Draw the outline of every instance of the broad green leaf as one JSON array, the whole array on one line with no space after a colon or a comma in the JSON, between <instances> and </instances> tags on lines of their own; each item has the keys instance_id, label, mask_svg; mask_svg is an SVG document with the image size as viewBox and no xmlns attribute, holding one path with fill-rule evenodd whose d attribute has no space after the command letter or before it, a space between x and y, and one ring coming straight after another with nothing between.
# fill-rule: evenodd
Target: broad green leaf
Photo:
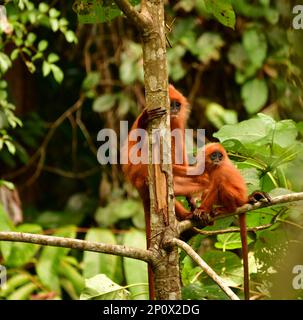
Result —
<instances>
[{"instance_id":1,"label":"broad green leaf","mask_svg":"<svg viewBox=\"0 0 303 320\"><path fill-rule=\"evenodd\" d=\"M268 88L265 80L254 79L247 82L242 86L241 91L241 96L243 100L245 108L246 108L247 112L251 114L256 113L262 109L265 105L267 101L268 97Z\"/></svg>"},{"instance_id":2,"label":"broad green leaf","mask_svg":"<svg viewBox=\"0 0 303 320\"><path fill-rule=\"evenodd\" d=\"M104 274L110 278L114 280L114 276L118 265L118 259L120 259L118 256L106 254L90 252L86 251L83 258L83 273L85 278L90 278L98 274ZM103 229L91 228L86 235L85 240L90 241L103 243L110 244L116 244L116 239L114 235L109 229Z\"/></svg>"},{"instance_id":3,"label":"broad green leaf","mask_svg":"<svg viewBox=\"0 0 303 320\"><path fill-rule=\"evenodd\" d=\"M217 20L224 25L234 29L236 20L235 12L234 11L230 0L204 0L206 5L206 10L207 8L208 12L212 13Z\"/></svg>"},{"instance_id":4,"label":"broad green leaf","mask_svg":"<svg viewBox=\"0 0 303 320\"><path fill-rule=\"evenodd\" d=\"M80 300L127 300L129 296L129 292L125 289L119 285L115 283L105 275L100 274L85 280L85 287L82 293L81 292Z\"/></svg>"},{"instance_id":5,"label":"broad green leaf","mask_svg":"<svg viewBox=\"0 0 303 320\"><path fill-rule=\"evenodd\" d=\"M142 213L142 204L137 201L129 199L130 200L116 201L117 202L112 201L110 204L105 207L99 207L95 215L95 218L100 226L108 226L113 224L121 219L127 219Z\"/></svg>"},{"instance_id":6,"label":"broad green leaf","mask_svg":"<svg viewBox=\"0 0 303 320\"><path fill-rule=\"evenodd\" d=\"M224 250L222 251L228 250L232 250L242 248L241 240L240 235L239 233L229 233L225 234L222 234L217 236L217 242L215 243L215 247ZM254 241L249 237L247 237L247 241L249 245L250 243Z\"/></svg>"},{"instance_id":7,"label":"broad green leaf","mask_svg":"<svg viewBox=\"0 0 303 320\"><path fill-rule=\"evenodd\" d=\"M205 63L209 63L211 60L215 60L215 61L219 60L221 55L220 50L223 46L224 42L220 34L216 33L209 32L205 32L199 37L194 46L193 49L196 55L198 56L199 60Z\"/></svg>"},{"instance_id":8,"label":"broad green leaf","mask_svg":"<svg viewBox=\"0 0 303 320\"><path fill-rule=\"evenodd\" d=\"M147 265L145 262L133 259L127 258L123 258L124 264L125 275L127 284L130 285L138 284L139 285L129 287L130 292L132 293L133 299L143 299L145 300L149 298L148 291L148 284ZM139 248L144 249L146 248L146 237L145 233L134 229L133 229L125 234L123 244L126 246ZM136 272L133 271L136 270Z\"/></svg>"},{"instance_id":9,"label":"broad green leaf","mask_svg":"<svg viewBox=\"0 0 303 320\"><path fill-rule=\"evenodd\" d=\"M185 300L205 300L203 299L210 300L230 300L227 296L218 285L214 284L205 285L196 281L196 282L183 287L182 288L182 299Z\"/></svg>"},{"instance_id":10,"label":"broad green leaf","mask_svg":"<svg viewBox=\"0 0 303 320\"><path fill-rule=\"evenodd\" d=\"M235 286L240 285L243 281L243 273L242 264L240 258L236 254L228 251L224 252L215 250L211 250L204 253L202 257L214 270L215 272L223 278L228 286ZM206 278L206 283L213 283L205 274L203 278Z\"/></svg>"},{"instance_id":11,"label":"broad green leaf","mask_svg":"<svg viewBox=\"0 0 303 320\"><path fill-rule=\"evenodd\" d=\"M260 30L254 29L249 29L244 32L243 37L243 45L247 55L254 66L258 68L262 67L262 66L267 54L267 44L265 36Z\"/></svg>"},{"instance_id":12,"label":"broad green leaf","mask_svg":"<svg viewBox=\"0 0 303 320\"><path fill-rule=\"evenodd\" d=\"M94 112L104 112L108 111L115 105L117 98L115 95L111 94L105 94L101 96L100 96L94 100L93 106L92 107Z\"/></svg>"}]
</instances>

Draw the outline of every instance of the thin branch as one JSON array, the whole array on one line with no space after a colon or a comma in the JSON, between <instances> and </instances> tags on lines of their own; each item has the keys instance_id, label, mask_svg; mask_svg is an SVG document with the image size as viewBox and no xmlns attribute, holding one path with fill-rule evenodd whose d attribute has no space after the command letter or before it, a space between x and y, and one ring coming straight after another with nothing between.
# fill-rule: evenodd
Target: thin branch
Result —
<instances>
[{"instance_id":1,"label":"thin branch","mask_svg":"<svg viewBox=\"0 0 303 320\"><path fill-rule=\"evenodd\" d=\"M27 233L15 232L0 232L0 241L6 241L21 242L60 247L96 252L116 255L141 260L147 262L153 262L153 255L150 251L142 249L136 248L127 247L123 245L106 244L102 243L75 239L44 235Z\"/></svg>"},{"instance_id":2,"label":"thin branch","mask_svg":"<svg viewBox=\"0 0 303 320\"><path fill-rule=\"evenodd\" d=\"M218 230L210 230L212 231L206 230L202 230L196 227L193 227L194 231L200 234L209 236L221 234L232 233L236 233L240 232L240 228L237 227L224 229ZM266 224L259 226L247 228L247 232L255 232L267 229L271 227L275 223L269 223L267 224Z\"/></svg>"},{"instance_id":3,"label":"thin branch","mask_svg":"<svg viewBox=\"0 0 303 320\"><path fill-rule=\"evenodd\" d=\"M73 172L64 170L60 168L44 165L42 169L44 171L51 172L51 173L59 175L66 178L75 179L84 179L97 173L100 172L100 167L97 167L97 166L82 172Z\"/></svg>"},{"instance_id":4,"label":"thin branch","mask_svg":"<svg viewBox=\"0 0 303 320\"><path fill-rule=\"evenodd\" d=\"M115 2L120 9L131 22L142 32L143 32L148 28L150 27L152 21L149 21L146 17L146 16L138 12L132 5L128 0L115 0Z\"/></svg>"},{"instance_id":5,"label":"thin branch","mask_svg":"<svg viewBox=\"0 0 303 320\"><path fill-rule=\"evenodd\" d=\"M176 238L174 238L168 241L168 245L175 245L179 247L185 251L203 270L213 281L217 283L226 294L231 300L240 300L238 296L227 286L222 278L204 261L188 244L181 240Z\"/></svg>"},{"instance_id":6,"label":"thin branch","mask_svg":"<svg viewBox=\"0 0 303 320\"><path fill-rule=\"evenodd\" d=\"M212 218L210 222L232 216L262 208L269 207L280 204L298 201L303 200L303 192L297 192L299 193L294 193L283 195L281 195L273 198L272 197L270 202L258 202L252 205L253 204L247 204L237 209L236 212L219 215ZM196 226L196 223L190 220L185 220L180 222L179 223L179 232L181 233Z\"/></svg>"}]
</instances>

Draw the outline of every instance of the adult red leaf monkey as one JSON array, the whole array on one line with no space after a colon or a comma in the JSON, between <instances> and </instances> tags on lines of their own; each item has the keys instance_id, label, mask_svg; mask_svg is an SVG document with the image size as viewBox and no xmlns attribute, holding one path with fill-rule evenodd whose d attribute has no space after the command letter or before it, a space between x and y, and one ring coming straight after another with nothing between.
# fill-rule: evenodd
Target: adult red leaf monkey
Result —
<instances>
[{"instance_id":1,"label":"adult red leaf monkey","mask_svg":"<svg viewBox=\"0 0 303 320\"><path fill-rule=\"evenodd\" d=\"M133 164L130 160L130 153L132 149L138 142L130 139L131 132L135 129L147 129L148 122L155 117L160 117L166 114L166 110L159 108L150 111L144 110L138 117L133 124L128 136L127 142L122 149L122 153L129 152L125 155L128 160L127 164L122 165L122 169L125 175L135 187L138 191L143 202L144 208L146 225L147 247L149 247L150 237L150 204L148 184L148 165L143 163ZM172 163L174 164L176 160L176 155L175 151L182 152L183 167L187 165L187 158L185 148L185 136L184 132L187 121L189 109L189 105L185 97L171 85L169 86L170 108L170 124L171 130L180 129L181 135L181 144L177 147L175 139L172 139ZM176 200L176 214L179 219L185 219L192 216L191 212L189 212ZM192 179L191 183L198 189L200 189L204 186L200 179ZM185 195L182 189L184 185L183 181L178 181L180 184L176 195ZM152 300L155 293L152 292L153 286L152 282L150 282L150 294ZM152 278L152 272L149 267L149 282ZM141 148L144 143L147 143L147 136L141 143ZM139 148L138 152L138 156L141 156L141 151ZM182 175L186 175L182 171Z\"/></svg>"},{"instance_id":2,"label":"adult red leaf monkey","mask_svg":"<svg viewBox=\"0 0 303 320\"><path fill-rule=\"evenodd\" d=\"M135 129L147 129L148 122L155 117L160 117L166 114L166 110L158 108L151 111L144 110L138 117L133 124L128 136L127 144L123 146L122 151L123 153L128 152L126 156L128 163L122 165L122 169L125 175L138 191L141 198L142 198L146 217L146 223L149 223L149 213L150 207L148 184L147 177L148 179L148 165L143 163L133 164L130 160L130 153L132 149L138 142L131 139L130 138L131 131ZM181 174L183 178L186 174L187 158L185 148L185 136L184 131L186 126L189 110L189 105L186 98L177 90L171 85L169 86L170 108L170 123L171 131L179 129L182 134L181 140L179 138L180 145L177 146L174 139L172 137L172 162L174 165L176 158L176 147L178 152L182 152L183 165L179 167L184 169ZM176 200L176 214L179 219L185 219L191 215L190 212L186 211L180 203ZM178 180L179 186L176 187L177 195L186 195L181 191L184 186L181 180ZM196 188L201 189L201 177L200 180L192 179L192 183ZM138 151L138 156L142 155L140 148ZM147 143L147 138L143 143L141 140L141 146L145 143ZM127 146L128 149L124 148Z\"/></svg>"},{"instance_id":3,"label":"adult red leaf monkey","mask_svg":"<svg viewBox=\"0 0 303 320\"><path fill-rule=\"evenodd\" d=\"M195 216L203 220L206 214L214 215L233 212L239 207L245 204L249 201L247 194L247 190L245 182L239 171L232 163L228 157L226 150L218 143L212 143L206 145L204 149L205 155L205 170L209 177L209 186L203 193L201 199L201 205L195 212ZM247 237L246 218L246 214L244 213L239 216L241 241L242 243L242 250L244 273L244 293L245 299L249 299L249 280L248 257Z\"/></svg>"}]
</instances>

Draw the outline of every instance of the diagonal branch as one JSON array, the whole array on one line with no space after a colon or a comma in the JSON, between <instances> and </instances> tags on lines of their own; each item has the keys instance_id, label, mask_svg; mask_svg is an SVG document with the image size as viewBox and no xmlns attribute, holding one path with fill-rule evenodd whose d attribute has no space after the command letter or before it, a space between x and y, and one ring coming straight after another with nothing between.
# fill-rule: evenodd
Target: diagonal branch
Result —
<instances>
[{"instance_id":1,"label":"diagonal branch","mask_svg":"<svg viewBox=\"0 0 303 320\"><path fill-rule=\"evenodd\" d=\"M114 0L117 5L120 9L131 22L142 32L143 32L148 28L151 26L151 22L153 22L146 18L146 16L136 10L128 0Z\"/></svg>"},{"instance_id":2,"label":"diagonal branch","mask_svg":"<svg viewBox=\"0 0 303 320\"><path fill-rule=\"evenodd\" d=\"M0 232L0 241L6 241L21 242L52 246L69 248L102 253L111 254L120 256L127 257L148 262L153 262L153 255L150 251L142 249L129 247L122 245L107 244L96 242L67 238L35 234L28 233L14 232Z\"/></svg>"},{"instance_id":3,"label":"diagonal branch","mask_svg":"<svg viewBox=\"0 0 303 320\"><path fill-rule=\"evenodd\" d=\"M238 296L227 286L222 278L204 261L188 244L181 240L176 238L173 238L167 242L167 245L173 246L174 245L178 246L186 252L202 269L213 281L217 283L226 294L231 300L240 300Z\"/></svg>"},{"instance_id":4,"label":"diagonal branch","mask_svg":"<svg viewBox=\"0 0 303 320\"><path fill-rule=\"evenodd\" d=\"M251 211L262 208L269 207L280 204L298 201L303 200L303 192L299 192L297 193L293 193L282 195L273 198L272 197L270 202L261 202L261 201L254 204L246 204L236 210L236 212L224 214L217 216L213 217L210 222L231 216L239 215L239 214ZM179 232L181 233L196 226L196 223L190 220L187 220L179 222L178 229L179 227Z\"/></svg>"}]
</instances>

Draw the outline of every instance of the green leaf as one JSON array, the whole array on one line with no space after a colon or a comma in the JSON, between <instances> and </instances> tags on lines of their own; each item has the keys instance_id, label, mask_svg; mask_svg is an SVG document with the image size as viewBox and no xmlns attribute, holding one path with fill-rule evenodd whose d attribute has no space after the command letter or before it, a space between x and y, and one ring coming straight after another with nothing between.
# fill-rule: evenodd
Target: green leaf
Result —
<instances>
[{"instance_id":1,"label":"green leaf","mask_svg":"<svg viewBox=\"0 0 303 320\"><path fill-rule=\"evenodd\" d=\"M104 226L109 226L121 219L128 219L138 214L142 214L142 205L140 202L130 199L129 200L117 201L113 201L105 207L99 207L96 212L95 218L99 225Z\"/></svg>"},{"instance_id":2,"label":"green leaf","mask_svg":"<svg viewBox=\"0 0 303 320\"><path fill-rule=\"evenodd\" d=\"M114 106L116 102L117 96L112 94L105 94L101 96L94 100L93 107L93 111L98 112L104 112L108 111Z\"/></svg>"},{"instance_id":3,"label":"green leaf","mask_svg":"<svg viewBox=\"0 0 303 320\"><path fill-rule=\"evenodd\" d=\"M10 57L12 61L17 59L17 58L19 54L19 48L15 48L17 49L14 49L11 53Z\"/></svg>"},{"instance_id":4,"label":"green leaf","mask_svg":"<svg viewBox=\"0 0 303 320\"><path fill-rule=\"evenodd\" d=\"M204 32L198 39L195 43L191 50L193 52L198 56L199 60L206 64L210 62L211 60L215 60L215 61L219 60L221 55L220 50L223 46L224 42L220 34L211 32Z\"/></svg>"},{"instance_id":5,"label":"green leaf","mask_svg":"<svg viewBox=\"0 0 303 320\"><path fill-rule=\"evenodd\" d=\"M77 37L76 34L71 30L67 30L69 31L65 32L65 37L67 41L67 42L72 43L77 43L78 39L77 41Z\"/></svg>"},{"instance_id":6,"label":"green leaf","mask_svg":"<svg viewBox=\"0 0 303 320\"><path fill-rule=\"evenodd\" d=\"M57 66L53 64L51 65L50 66L51 70L55 79L58 82L56 83L61 83L63 81L64 75L63 71Z\"/></svg>"},{"instance_id":7,"label":"green leaf","mask_svg":"<svg viewBox=\"0 0 303 320\"><path fill-rule=\"evenodd\" d=\"M105 275L100 274L85 280L85 287L82 293L81 292L80 300L124 300L128 299L129 294L127 290L115 283Z\"/></svg>"},{"instance_id":8,"label":"green leaf","mask_svg":"<svg viewBox=\"0 0 303 320\"><path fill-rule=\"evenodd\" d=\"M142 261L137 260L128 258L123 258L126 281L128 285L132 285L138 283L140 283L136 286L131 286L129 289L133 295L133 299L145 299L145 300L149 299L148 290L148 284L147 265ZM122 243L126 246L139 248L146 249L146 237L145 233L139 231L134 229L126 233L124 237L124 242ZM136 270L136 272L133 271Z\"/></svg>"},{"instance_id":9,"label":"green leaf","mask_svg":"<svg viewBox=\"0 0 303 320\"><path fill-rule=\"evenodd\" d=\"M39 245L31 244L27 244L15 242L3 242L1 245L1 249L6 266L11 267L18 267L22 266L30 261L34 256L40 247ZM22 224L15 229L16 232L22 232L38 234L42 232L42 228L38 225L32 224Z\"/></svg>"},{"instance_id":10,"label":"green leaf","mask_svg":"<svg viewBox=\"0 0 303 320\"><path fill-rule=\"evenodd\" d=\"M21 273L23 274L18 274L11 277L1 286L0 295L0 297L6 297L8 296L15 291L17 290L15 289L26 284L30 282L31 280L30 275L26 273Z\"/></svg>"},{"instance_id":11,"label":"green leaf","mask_svg":"<svg viewBox=\"0 0 303 320\"><path fill-rule=\"evenodd\" d=\"M0 70L3 74L4 73L10 68L12 64L10 59L9 58L5 53L1 52L0 53Z\"/></svg>"},{"instance_id":12,"label":"green leaf","mask_svg":"<svg viewBox=\"0 0 303 320\"><path fill-rule=\"evenodd\" d=\"M51 63L50 65L47 61L43 61L42 69L43 73L43 76L46 77L51 71Z\"/></svg>"},{"instance_id":13,"label":"green leaf","mask_svg":"<svg viewBox=\"0 0 303 320\"><path fill-rule=\"evenodd\" d=\"M48 56L47 61L51 64L55 63L56 62L60 60L58 59L60 59L58 55L54 53L50 53Z\"/></svg>"},{"instance_id":14,"label":"green leaf","mask_svg":"<svg viewBox=\"0 0 303 320\"><path fill-rule=\"evenodd\" d=\"M37 289L38 289L38 286L36 284L32 283L29 283L22 286L15 291L10 295L7 298L7 300L29 300L30 295Z\"/></svg>"},{"instance_id":15,"label":"green leaf","mask_svg":"<svg viewBox=\"0 0 303 320\"><path fill-rule=\"evenodd\" d=\"M223 278L228 286L237 286L243 283L243 273L242 264L240 259L235 253L231 252L225 252L214 250L210 250L205 252L202 257L205 261L207 263L213 268L215 272ZM207 283L211 280L205 275L202 277L206 278L203 282Z\"/></svg>"},{"instance_id":16,"label":"green leaf","mask_svg":"<svg viewBox=\"0 0 303 320\"><path fill-rule=\"evenodd\" d=\"M51 8L49 12L49 16L52 18L56 18L60 16L60 11L56 10L55 8Z\"/></svg>"},{"instance_id":17,"label":"green leaf","mask_svg":"<svg viewBox=\"0 0 303 320\"><path fill-rule=\"evenodd\" d=\"M28 46L31 46L33 44L37 37L36 34L35 34L31 32L29 33L28 33L25 44Z\"/></svg>"},{"instance_id":18,"label":"green leaf","mask_svg":"<svg viewBox=\"0 0 303 320\"><path fill-rule=\"evenodd\" d=\"M38 44L38 50L41 51L41 52L46 50L48 46L48 41L44 40L41 40Z\"/></svg>"},{"instance_id":19,"label":"green leaf","mask_svg":"<svg viewBox=\"0 0 303 320\"><path fill-rule=\"evenodd\" d=\"M215 243L215 247L224 250L222 251L228 250L232 250L240 248L242 248L241 240L240 235L239 233L228 233L226 234L222 234L217 236L217 242ZM252 239L248 237L247 239L248 243L249 244L254 241Z\"/></svg>"},{"instance_id":20,"label":"green leaf","mask_svg":"<svg viewBox=\"0 0 303 320\"><path fill-rule=\"evenodd\" d=\"M222 24L233 29L234 29L236 20L235 12L234 11L230 0L204 0L205 2L207 11L213 14L216 19Z\"/></svg>"},{"instance_id":21,"label":"green leaf","mask_svg":"<svg viewBox=\"0 0 303 320\"><path fill-rule=\"evenodd\" d=\"M250 60L253 64L255 66L258 68L262 67L262 66L267 54L267 43L265 35L259 30L255 29L249 29L244 32L243 37L243 45L248 56Z\"/></svg>"},{"instance_id":22,"label":"green leaf","mask_svg":"<svg viewBox=\"0 0 303 320\"><path fill-rule=\"evenodd\" d=\"M209 121L218 129L224 125L227 124L236 124L238 121L237 117L237 113L233 110L229 110L225 109L220 105L216 103L210 103L207 105L206 112L206 116Z\"/></svg>"},{"instance_id":23,"label":"green leaf","mask_svg":"<svg viewBox=\"0 0 303 320\"><path fill-rule=\"evenodd\" d=\"M100 72L94 71L88 73L83 81L82 86L83 90L88 91L86 90L90 90L94 88L99 84L101 77Z\"/></svg>"},{"instance_id":24,"label":"green leaf","mask_svg":"<svg viewBox=\"0 0 303 320\"><path fill-rule=\"evenodd\" d=\"M43 2L39 3L39 4L38 8L41 13L46 13L49 9L49 5L46 3Z\"/></svg>"},{"instance_id":25,"label":"green leaf","mask_svg":"<svg viewBox=\"0 0 303 320\"><path fill-rule=\"evenodd\" d=\"M83 272L85 278L90 278L98 274L104 274L110 278L110 279L114 279L114 276L118 265L118 261L119 257L114 255L90 252L86 251L83 258ZM116 239L114 235L111 231L106 229L91 228L86 235L85 240L89 241L105 243L110 244L116 244Z\"/></svg>"},{"instance_id":26,"label":"green leaf","mask_svg":"<svg viewBox=\"0 0 303 320\"><path fill-rule=\"evenodd\" d=\"M107 1L102 2L96 1L91 2L93 3L88 3L85 1L81 1L81 3L74 5L73 8L78 14L78 19L79 23L87 23L92 24L108 22L123 14L117 6L115 2ZM134 5L138 4L141 1L137 0L131 0L130 3Z\"/></svg>"},{"instance_id":27,"label":"green leaf","mask_svg":"<svg viewBox=\"0 0 303 320\"><path fill-rule=\"evenodd\" d=\"M38 262L36 266L36 270L39 278L44 285L56 293L60 294L60 285L59 278L58 274L60 266L60 262L63 257L67 255L70 250L69 248L51 247L44 247L42 251ZM77 229L73 226L71 226L56 230L55 236L73 238L75 238L76 234L75 230Z\"/></svg>"},{"instance_id":28,"label":"green leaf","mask_svg":"<svg viewBox=\"0 0 303 320\"><path fill-rule=\"evenodd\" d=\"M63 277L68 280L74 289L74 291L77 295L77 297L79 297L81 292L84 288L84 279L77 269L72 265L71 265L67 259L69 257L64 257L60 262L60 267L58 270L59 275Z\"/></svg>"},{"instance_id":29,"label":"green leaf","mask_svg":"<svg viewBox=\"0 0 303 320\"><path fill-rule=\"evenodd\" d=\"M244 102L244 105L247 111L251 114L255 113L261 110L265 105L267 101L268 97L268 88L265 80L254 79L247 82L242 86L241 91L241 96Z\"/></svg>"}]
</instances>

